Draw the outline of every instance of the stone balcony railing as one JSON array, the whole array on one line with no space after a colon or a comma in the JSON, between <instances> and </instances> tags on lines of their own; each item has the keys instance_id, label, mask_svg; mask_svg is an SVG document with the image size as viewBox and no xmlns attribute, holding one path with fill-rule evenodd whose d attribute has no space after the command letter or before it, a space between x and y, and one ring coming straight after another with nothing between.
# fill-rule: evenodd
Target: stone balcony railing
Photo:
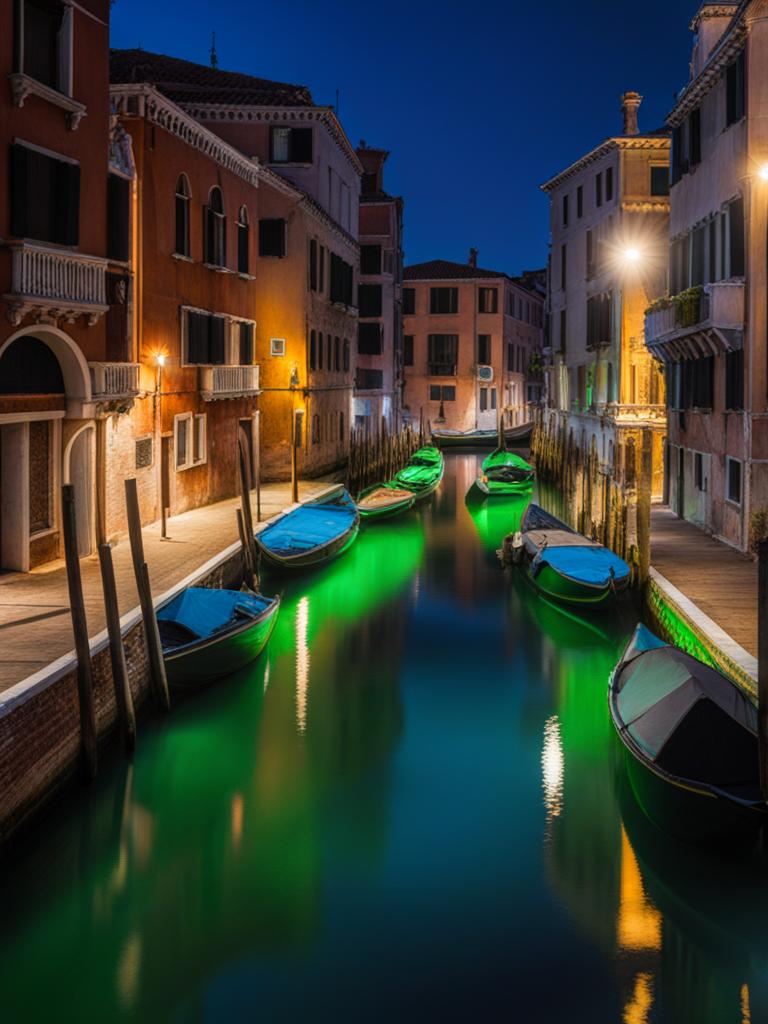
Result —
<instances>
[{"instance_id":1,"label":"stone balcony railing","mask_svg":"<svg viewBox=\"0 0 768 1024\"><path fill-rule=\"evenodd\" d=\"M200 367L199 386L203 399L207 401L249 396L259 393L259 367L252 365L222 365Z\"/></svg>"},{"instance_id":2,"label":"stone balcony railing","mask_svg":"<svg viewBox=\"0 0 768 1024\"><path fill-rule=\"evenodd\" d=\"M140 365L136 363L120 363L90 362L89 366L93 399L99 401L130 397L135 397L139 392L139 381Z\"/></svg>"},{"instance_id":3,"label":"stone balcony railing","mask_svg":"<svg viewBox=\"0 0 768 1024\"><path fill-rule=\"evenodd\" d=\"M645 314L645 339L648 349L664 361L710 356L740 348L742 344L745 318L745 287L743 281L736 280L709 283L700 292L692 291L672 298L669 305Z\"/></svg>"},{"instance_id":4,"label":"stone balcony railing","mask_svg":"<svg viewBox=\"0 0 768 1024\"><path fill-rule=\"evenodd\" d=\"M30 243L24 242L8 246L12 253L12 278L11 293L4 296L8 318L12 324L18 325L26 314L34 312L56 318L61 317L70 322L83 315L91 326L109 309L106 299L106 260Z\"/></svg>"}]
</instances>

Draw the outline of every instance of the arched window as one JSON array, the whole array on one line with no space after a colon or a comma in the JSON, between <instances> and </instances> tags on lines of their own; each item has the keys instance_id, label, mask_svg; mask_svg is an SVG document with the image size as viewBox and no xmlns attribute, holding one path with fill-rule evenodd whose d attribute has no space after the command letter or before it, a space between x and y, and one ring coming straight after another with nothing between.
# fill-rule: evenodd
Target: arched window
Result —
<instances>
[{"instance_id":1,"label":"arched window","mask_svg":"<svg viewBox=\"0 0 768 1024\"><path fill-rule=\"evenodd\" d=\"M341 340L337 335L334 339L334 369L338 372L341 368Z\"/></svg>"},{"instance_id":2,"label":"arched window","mask_svg":"<svg viewBox=\"0 0 768 1024\"><path fill-rule=\"evenodd\" d=\"M189 257L191 253L190 246L190 206L191 192L187 176L183 173L177 178L175 198L175 254Z\"/></svg>"},{"instance_id":3,"label":"arched window","mask_svg":"<svg viewBox=\"0 0 768 1024\"><path fill-rule=\"evenodd\" d=\"M310 341L309 364L311 370L315 370L317 361L317 344L316 331L312 330L310 333Z\"/></svg>"},{"instance_id":4,"label":"arched window","mask_svg":"<svg viewBox=\"0 0 768 1024\"><path fill-rule=\"evenodd\" d=\"M318 369L322 370L324 365L324 345L323 332L318 332Z\"/></svg>"},{"instance_id":5,"label":"arched window","mask_svg":"<svg viewBox=\"0 0 768 1024\"><path fill-rule=\"evenodd\" d=\"M237 268L239 273L244 274L249 274L249 223L247 207L243 204L239 210L237 226Z\"/></svg>"},{"instance_id":6,"label":"arched window","mask_svg":"<svg viewBox=\"0 0 768 1024\"><path fill-rule=\"evenodd\" d=\"M224 267L226 262L226 220L222 193L220 188L214 187L210 191L208 204L204 208L204 262L210 266L219 267Z\"/></svg>"}]
</instances>

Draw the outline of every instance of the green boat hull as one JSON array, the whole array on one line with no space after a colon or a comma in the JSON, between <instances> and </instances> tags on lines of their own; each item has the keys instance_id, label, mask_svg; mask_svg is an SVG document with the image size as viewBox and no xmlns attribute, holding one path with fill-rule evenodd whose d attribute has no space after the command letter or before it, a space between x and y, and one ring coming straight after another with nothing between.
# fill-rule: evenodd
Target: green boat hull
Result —
<instances>
[{"instance_id":1,"label":"green boat hull","mask_svg":"<svg viewBox=\"0 0 768 1024\"><path fill-rule=\"evenodd\" d=\"M534 483L533 479L522 481L506 481L494 480L490 478L484 479L481 476L477 481L477 486L482 493L490 497L517 496L523 495L531 492L533 488Z\"/></svg>"},{"instance_id":2,"label":"green boat hull","mask_svg":"<svg viewBox=\"0 0 768 1024\"><path fill-rule=\"evenodd\" d=\"M534 587L543 594L564 603L585 608L599 608L614 602L619 594L627 588L628 579L616 584L608 583L602 586L591 586L563 575L547 564L542 565L538 573L534 575L531 562L525 568L526 575Z\"/></svg>"},{"instance_id":3,"label":"green boat hull","mask_svg":"<svg viewBox=\"0 0 768 1024\"><path fill-rule=\"evenodd\" d=\"M276 622L279 608L278 599L258 619L244 623L224 634L215 635L200 643L189 645L166 654L164 658L168 681L173 687L196 689L212 681L237 672L258 658L268 641Z\"/></svg>"}]
</instances>

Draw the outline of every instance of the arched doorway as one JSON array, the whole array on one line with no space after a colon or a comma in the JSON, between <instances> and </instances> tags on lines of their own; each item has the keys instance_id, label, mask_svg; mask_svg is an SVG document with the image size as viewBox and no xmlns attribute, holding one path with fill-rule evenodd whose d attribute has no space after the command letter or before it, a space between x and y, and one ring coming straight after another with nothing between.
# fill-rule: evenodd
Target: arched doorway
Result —
<instances>
[{"instance_id":1,"label":"arched doorway","mask_svg":"<svg viewBox=\"0 0 768 1024\"><path fill-rule=\"evenodd\" d=\"M95 426L90 422L78 430L65 446L63 465L63 484L71 484L74 488L78 554L82 557L90 554L94 548L92 534L94 518L94 458Z\"/></svg>"}]
</instances>

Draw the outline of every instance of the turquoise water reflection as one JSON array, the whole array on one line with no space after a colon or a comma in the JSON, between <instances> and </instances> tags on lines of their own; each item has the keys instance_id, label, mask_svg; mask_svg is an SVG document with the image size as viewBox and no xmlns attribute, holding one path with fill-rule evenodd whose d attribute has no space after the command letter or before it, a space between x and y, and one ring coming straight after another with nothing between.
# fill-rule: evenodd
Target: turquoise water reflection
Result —
<instances>
[{"instance_id":1,"label":"turquoise water reflection","mask_svg":"<svg viewBox=\"0 0 768 1024\"><path fill-rule=\"evenodd\" d=\"M166 720L143 726L136 762L128 769L116 757L90 792L49 818L36 835L4 858L0 968L5 1020L267 1021L492 1020L607 1022L713 1022L765 1020L768 941L764 936L765 864L757 855L724 864L673 844L637 815L623 790L623 770L605 706L608 673L632 624L632 612L585 620L539 600L518 575L502 573L494 554L521 508L515 503L482 507L467 496L482 455L450 455L440 493L416 514L365 531L350 552L326 570L285 584L281 618L265 658L251 671L179 705Z\"/></svg>"}]
</instances>

